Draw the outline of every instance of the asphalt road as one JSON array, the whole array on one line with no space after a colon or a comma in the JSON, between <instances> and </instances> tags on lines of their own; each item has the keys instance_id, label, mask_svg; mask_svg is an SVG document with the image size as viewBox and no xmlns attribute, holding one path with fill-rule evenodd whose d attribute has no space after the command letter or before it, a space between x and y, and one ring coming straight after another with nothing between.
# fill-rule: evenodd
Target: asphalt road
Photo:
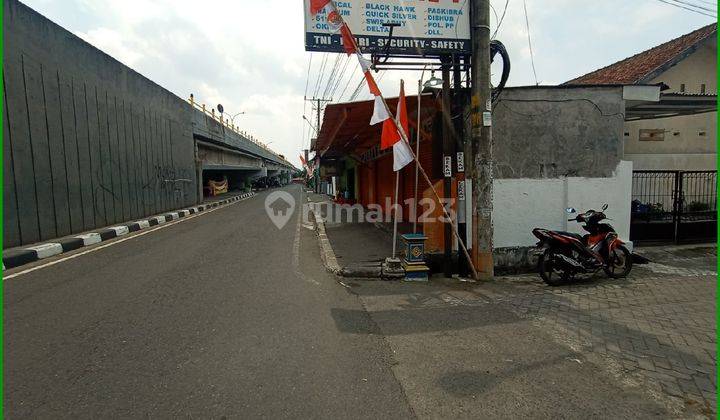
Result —
<instances>
[{"instance_id":1,"label":"asphalt road","mask_svg":"<svg viewBox=\"0 0 720 420\"><path fill-rule=\"evenodd\" d=\"M265 216L265 192L251 199L7 280L4 289L4 405L7 418L86 417L310 417L314 418L377 417L406 418L414 415L392 370L392 352L356 296L340 286L322 267L316 238L295 216L281 231ZM304 200L299 186L286 187L299 200ZM352 312L352 318L337 315Z\"/></svg>"}]
</instances>

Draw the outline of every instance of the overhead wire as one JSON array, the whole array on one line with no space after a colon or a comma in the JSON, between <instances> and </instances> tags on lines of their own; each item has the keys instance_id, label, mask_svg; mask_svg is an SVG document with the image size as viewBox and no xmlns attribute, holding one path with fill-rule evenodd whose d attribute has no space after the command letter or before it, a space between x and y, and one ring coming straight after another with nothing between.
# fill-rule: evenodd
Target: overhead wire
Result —
<instances>
[{"instance_id":1,"label":"overhead wire","mask_svg":"<svg viewBox=\"0 0 720 420\"><path fill-rule=\"evenodd\" d=\"M704 12L700 10L690 8L681 4L673 3L667 0L656 0L668 5L669 5L686 10L699 14L710 17L715 18L717 18L717 16Z\"/></svg>"},{"instance_id":2,"label":"overhead wire","mask_svg":"<svg viewBox=\"0 0 720 420\"><path fill-rule=\"evenodd\" d=\"M334 83L334 79L336 76L339 67L339 63L341 58L341 54L336 54L336 58L323 91L322 98L327 98L327 95L329 91L330 86Z\"/></svg>"},{"instance_id":3,"label":"overhead wire","mask_svg":"<svg viewBox=\"0 0 720 420\"><path fill-rule=\"evenodd\" d=\"M318 77L314 89L313 97L315 98L319 92L320 87L324 74L324 70L326 65L328 54L323 54L323 61L321 65L320 69L318 73Z\"/></svg>"},{"instance_id":4,"label":"overhead wire","mask_svg":"<svg viewBox=\"0 0 720 420\"><path fill-rule=\"evenodd\" d=\"M506 13L508 9L508 5L510 0L506 0L502 14L500 18L500 19L496 21L498 22L494 31L491 37L491 40L495 38L504 20Z\"/></svg>"},{"instance_id":5,"label":"overhead wire","mask_svg":"<svg viewBox=\"0 0 720 420\"><path fill-rule=\"evenodd\" d=\"M360 65L358 61L353 71L350 74L344 88L343 89L338 98L338 102L342 102L342 99L353 78L353 76L356 72Z\"/></svg>"},{"instance_id":6,"label":"overhead wire","mask_svg":"<svg viewBox=\"0 0 720 420\"><path fill-rule=\"evenodd\" d=\"M532 47L531 37L530 30L528 14L527 9L526 0L523 0L526 27L528 42L531 61L532 68L536 85L539 85L536 69L534 61L534 55Z\"/></svg>"},{"instance_id":7,"label":"overhead wire","mask_svg":"<svg viewBox=\"0 0 720 420\"><path fill-rule=\"evenodd\" d=\"M348 67L350 61L349 57L346 57L346 59L338 77L337 76L336 82L332 89L331 89L329 97L333 100L335 98L335 94L337 91L344 77Z\"/></svg>"},{"instance_id":8,"label":"overhead wire","mask_svg":"<svg viewBox=\"0 0 720 420\"><path fill-rule=\"evenodd\" d=\"M308 67L306 77L306 84L304 94L304 99L308 98L307 97L310 79L310 71L311 71L313 55L311 51L308 62ZM301 140L301 151L305 145L306 137L306 130L303 130L303 136ZM303 102L303 118L307 117L306 116L307 101L305 100Z\"/></svg>"},{"instance_id":9,"label":"overhead wire","mask_svg":"<svg viewBox=\"0 0 720 420\"><path fill-rule=\"evenodd\" d=\"M716 9L711 9L706 7L695 4L685 0L670 0L676 3L680 3L695 8L712 13L717 13Z\"/></svg>"}]
</instances>

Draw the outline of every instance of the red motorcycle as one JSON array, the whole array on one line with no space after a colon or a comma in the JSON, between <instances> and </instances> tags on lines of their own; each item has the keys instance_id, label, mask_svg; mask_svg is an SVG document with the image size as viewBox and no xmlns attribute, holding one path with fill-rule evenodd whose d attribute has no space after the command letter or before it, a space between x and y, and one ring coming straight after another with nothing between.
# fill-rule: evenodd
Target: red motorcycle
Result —
<instances>
[{"instance_id":1,"label":"red motorcycle","mask_svg":"<svg viewBox=\"0 0 720 420\"><path fill-rule=\"evenodd\" d=\"M539 240L537 246L543 250L538 261L538 270L541 277L548 285L555 286L572 281L579 274L593 274L602 269L610 278L621 278L627 276L632 269L633 257L610 224L600 222L608 219L604 212L609 207L606 203L600 212L593 210L589 210L567 220L583 223L583 229L589 233L585 235L562 231L554 231L535 227L532 232ZM567 213L575 213L575 209L569 208Z\"/></svg>"}]
</instances>

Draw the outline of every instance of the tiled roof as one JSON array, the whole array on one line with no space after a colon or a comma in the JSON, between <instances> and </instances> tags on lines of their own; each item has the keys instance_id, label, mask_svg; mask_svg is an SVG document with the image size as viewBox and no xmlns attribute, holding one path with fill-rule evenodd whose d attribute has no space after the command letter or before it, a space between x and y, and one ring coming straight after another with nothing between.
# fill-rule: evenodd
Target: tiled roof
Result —
<instances>
[{"instance_id":1,"label":"tiled roof","mask_svg":"<svg viewBox=\"0 0 720 420\"><path fill-rule=\"evenodd\" d=\"M664 65L671 64L689 50L695 46L701 41L715 34L718 26L714 23L682 36L618 62L567 82L564 84L633 84L646 81L642 80Z\"/></svg>"}]
</instances>

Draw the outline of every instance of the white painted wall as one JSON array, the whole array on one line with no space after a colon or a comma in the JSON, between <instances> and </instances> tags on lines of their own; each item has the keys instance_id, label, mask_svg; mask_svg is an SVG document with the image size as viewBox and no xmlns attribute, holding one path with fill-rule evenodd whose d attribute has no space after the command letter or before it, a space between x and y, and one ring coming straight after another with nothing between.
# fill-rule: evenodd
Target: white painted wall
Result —
<instances>
[{"instance_id":1,"label":"white painted wall","mask_svg":"<svg viewBox=\"0 0 720 420\"><path fill-rule=\"evenodd\" d=\"M616 229L621 239L629 241L633 164L629 161L621 161L611 178L583 178L573 177L554 179L498 179L494 181L493 217L494 233L493 238L494 248L532 246L538 241L531 233L535 227L584 233L579 223L566 221L569 217L565 211L566 207L573 207L579 211L591 209L600 210L603 204L607 203L609 207L606 213L610 219L609 223Z\"/></svg>"}]
</instances>

